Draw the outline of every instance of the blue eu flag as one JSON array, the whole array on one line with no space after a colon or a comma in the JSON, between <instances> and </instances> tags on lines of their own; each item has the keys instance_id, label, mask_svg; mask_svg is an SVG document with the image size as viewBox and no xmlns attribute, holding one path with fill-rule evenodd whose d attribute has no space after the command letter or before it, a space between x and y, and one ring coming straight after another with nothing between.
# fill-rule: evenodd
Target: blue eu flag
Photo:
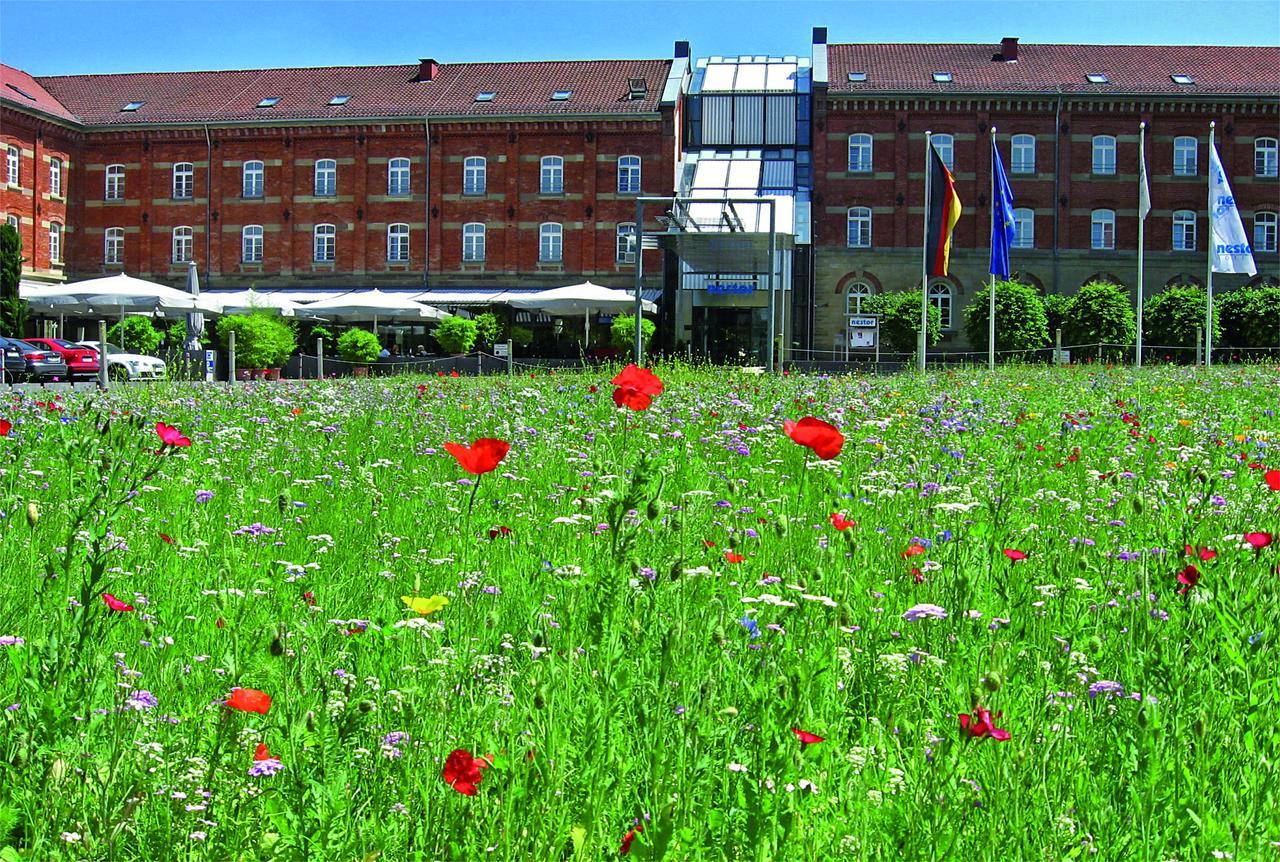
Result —
<instances>
[{"instance_id":1,"label":"blue eu flag","mask_svg":"<svg viewBox=\"0 0 1280 862\"><path fill-rule=\"evenodd\" d=\"M1013 194L998 151L993 142L992 153L992 166L994 183L993 216L991 240L991 252L989 272L1006 279L1011 275L1010 250L1016 231L1014 220Z\"/></svg>"}]
</instances>

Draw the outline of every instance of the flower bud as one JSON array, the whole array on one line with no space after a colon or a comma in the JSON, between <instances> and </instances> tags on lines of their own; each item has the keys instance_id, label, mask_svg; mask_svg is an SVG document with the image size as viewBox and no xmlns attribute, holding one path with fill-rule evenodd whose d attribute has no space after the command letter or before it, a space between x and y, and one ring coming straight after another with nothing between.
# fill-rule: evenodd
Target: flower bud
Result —
<instances>
[{"instance_id":1,"label":"flower bud","mask_svg":"<svg viewBox=\"0 0 1280 862\"><path fill-rule=\"evenodd\" d=\"M40 515L39 508L35 502L29 502L26 507L26 518L30 527L33 528L37 525Z\"/></svg>"},{"instance_id":2,"label":"flower bud","mask_svg":"<svg viewBox=\"0 0 1280 862\"><path fill-rule=\"evenodd\" d=\"M993 693L999 690L1003 683L1002 675L996 671L990 671L982 680L982 685L987 691Z\"/></svg>"}]
</instances>

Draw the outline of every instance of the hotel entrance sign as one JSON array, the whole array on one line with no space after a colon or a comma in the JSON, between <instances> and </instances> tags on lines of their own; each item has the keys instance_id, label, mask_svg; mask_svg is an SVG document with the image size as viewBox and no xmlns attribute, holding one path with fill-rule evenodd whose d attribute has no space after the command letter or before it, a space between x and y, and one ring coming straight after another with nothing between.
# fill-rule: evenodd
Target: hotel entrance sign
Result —
<instances>
[{"instance_id":1,"label":"hotel entrance sign","mask_svg":"<svg viewBox=\"0 0 1280 862\"><path fill-rule=\"evenodd\" d=\"M754 292L756 285L750 282L708 282L706 286L707 293L711 295L746 295Z\"/></svg>"}]
</instances>

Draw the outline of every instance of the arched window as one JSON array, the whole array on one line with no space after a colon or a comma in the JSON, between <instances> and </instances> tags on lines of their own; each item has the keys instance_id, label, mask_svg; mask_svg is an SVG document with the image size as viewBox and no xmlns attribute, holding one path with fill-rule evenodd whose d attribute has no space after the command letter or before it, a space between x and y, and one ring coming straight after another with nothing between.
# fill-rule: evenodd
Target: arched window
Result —
<instances>
[{"instance_id":1,"label":"arched window","mask_svg":"<svg viewBox=\"0 0 1280 862\"><path fill-rule=\"evenodd\" d=\"M930 286L928 296L929 302L939 309L942 330L951 329L953 325L953 298L951 286L944 282L937 282Z\"/></svg>"},{"instance_id":2,"label":"arched window","mask_svg":"<svg viewBox=\"0 0 1280 862\"><path fill-rule=\"evenodd\" d=\"M562 194L564 189L564 158L557 156L544 156L540 162L540 185L539 190L541 194Z\"/></svg>"},{"instance_id":3,"label":"arched window","mask_svg":"<svg viewBox=\"0 0 1280 862\"><path fill-rule=\"evenodd\" d=\"M616 262L624 264L634 264L636 259L635 241L636 231L636 223L629 222L618 224L616 230Z\"/></svg>"},{"instance_id":4,"label":"arched window","mask_svg":"<svg viewBox=\"0 0 1280 862\"><path fill-rule=\"evenodd\" d=\"M1115 211L1108 209L1097 209L1092 212L1091 221L1091 248L1097 250L1113 250L1115 246Z\"/></svg>"},{"instance_id":5,"label":"arched window","mask_svg":"<svg viewBox=\"0 0 1280 862\"><path fill-rule=\"evenodd\" d=\"M1196 251L1196 212L1189 210L1178 210L1173 213L1173 237L1172 248L1176 251Z\"/></svg>"},{"instance_id":6,"label":"arched window","mask_svg":"<svg viewBox=\"0 0 1280 862\"><path fill-rule=\"evenodd\" d=\"M242 228L242 261L246 263L261 263L263 259L263 227L259 225L248 225Z\"/></svg>"},{"instance_id":7,"label":"arched window","mask_svg":"<svg viewBox=\"0 0 1280 862\"><path fill-rule=\"evenodd\" d=\"M1280 150L1277 138L1267 137L1255 138L1255 175L1261 177L1276 177L1278 172L1278 154Z\"/></svg>"},{"instance_id":8,"label":"arched window","mask_svg":"<svg viewBox=\"0 0 1280 862\"><path fill-rule=\"evenodd\" d=\"M50 158L50 194L54 196L62 197L62 160L58 158Z\"/></svg>"},{"instance_id":9,"label":"arched window","mask_svg":"<svg viewBox=\"0 0 1280 862\"><path fill-rule=\"evenodd\" d=\"M49 245L50 259L51 263L59 263L62 259L62 225L56 222L51 222L49 226Z\"/></svg>"},{"instance_id":10,"label":"arched window","mask_svg":"<svg viewBox=\"0 0 1280 862\"><path fill-rule=\"evenodd\" d=\"M189 226L180 226L174 228L172 232L172 262L177 263L185 263L192 260L193 242L193 229Z\"/></svg>"},{"instance_id":11,"label":"arched window","mask_svg":"<svg viewBox=\"0 0 1280 862\"><path fill-rule=\"evenodd\" d=\"M1027 134L1019 134L1013 136L1011 140L1011 150L1010 171L1014 174L1034 174L1036 170L1035 163L1035 137Z\"/></svg>"},{"instance_id":12,"label":"arched window","mask_svg":"<svg viewBox=\"0 0 1280 862\"><path fill-rule=\"evenodd\" d=\"M6 152L7 180L8 185L16 187L20 185L20 151L17 147L9 146Z\"/></svg>"},{"instance_id":13,"label":"arched window","mask_svg":"<svg viewBox=\"0 0 1280 862\"><path fill-rule=\"evenodd\" d=\"M487 162L485 157L466 157L464 161L463 194L468 195L482 195L486 193L487 179Z\"/></svg>"},{"instance_id":14,"label":"arched window","mask_svg":"<svg viewBox=\"0 0 1280 862\"><path fill-rule=\"evenodd\" d=\"M320 159L315 162L314 173L314 196L334 196L336 192L336 161L332 159Z\"/></svg>"},{"instance_id":15,"label":"arched window","mask_svg":"<svg viewBox=\"0 0 1280 862\"><path fill-rule=\"evenodd\" d=\"M193 163L180 162L173 165L172 172L172 198L177 199L193 199L194 181Z\"/></svg>"},{"instance_id":16,"label":"arched window","mask_svg":"<svg viewBox=\"0 0 1280 862\"><path fill-rule=\"evenodd\" d=\"M1189 136L1179 136L1174 139L1173 160L1173 175L1178 176L1194 176L1198 173L1197 160L1197 138Z\"/></svg>"},{"instance_id":17,"label":"arched window","mask_svg":"<svg viewBox=\"0 0 1280 862\"><path fill-rule=\"evenodd\" d=\"M931 138L932 143L940 158L948 169L954 171L954 137L950 134L934 134Z\"/></svg>"},{"instance_id":18,"label":"arched window","mask_svg":"<svg viewBox=\"0 0 1280 862\"><path fill-rule=\"evenodd\" d=\"M854 315L862 313L863 302L873 296L873 290L870 285L862 282L856 282L851 284L846 292L846 315Z\"/></svg>"},{"instance_id":19,"label":"arched window","mask_svg":"<svg viewBox=\"0 0 1280 862\"><path fill-rule=\"evenodd\" d=\"M124 199L124 187L125 169L123 164L107 165L105 173L105 188L104 199L110 201L116 201Z\"/></svg>"},{"instance_id":20,"label":"arched window","mask_svg":"<svg viewBox=\"0 0 1280 862\"><path fill-rule=\"evenodd\" d=\"M870 134L858 133L850 136L848 146L848 171L854 173L864 173L873 171L873 140Z\"/></svg>"},{"instance_id":21,"label":"arched window","mask_svg":"<svg viewBox=\"0 0 1280 862\"><path fill-rule=\"evenodd\" d=\"M409 225L404 223L396 223L388 225L387 232L387 258L388 262L406 263L410 260L409 241Z\"/></svg>"},{"instance_id":22,"label":"arched window","mask_svg":"<svg viewBox=\"0 0 1280 862\"><path fill-rule=\"evenodd\" d=\"M259 198L264 196L264 162L259 160L252 160L244 162L242 170L242 198Z\"/></svg>"},{"instance_id":23,"label":"arched window","mask_svg":"<svg viewBox=\"0 0 1280 862\"><path fill-rule=\"evenodd\" d=\"M104 254L103 263L109 265L123 265L124 230L120 226L106 229L104 241Z\"/></svg>"},{"instance_id":24,"label":"arched window","mask_svg":"<svg viewBox=\"0 0 1280 862\"><path fill-rule=\"evenodd\" d=\"M641 160L639 156L625 155L618 158L618 169L617 186L619 194L639 194L641 190Z\"/></svg>"},{"instance_id":25,"label":"arched window","mask_svg":"<svg viewBox=\"0 0 1280 862\"><path fill-rule=\"evenodd\" d=\"M1099 135L1092 138L1092 173L1096 175L1114 175L1116 171L1116 137L1107 135Z\"/></svg>"},{"instance_id":26,"label":"arched window","mask_svg":"<svg viewBox=\"0 0 1280 862\"><path fill-rule=\"evenodd\" d=\"M1274 212L1257 212L1254 216L1254 239L1253 244L1255 252L1277 252L1277 244L1278 215Z\"/></svg>"},{"instance_id":27,"label":"arched window","mask_svg":"<svg viewBox=\"0 0 1280 862\"><path fill-rule=\"evenodd\" d=\"M317 262L334 262L336 255L336 227L332 224L317 224L313 230L313 244L314 248L313 259Z\"/></svg>"},{"instance_id":28,"label":"arched window","mask_svg":"<svg viewBox=\"0 0 1280 862\"><path fill-rule=\"evenodd\" d=\"M463 253L462 258L464 262L483 262L486 258L486 226L482 223L468 223L463 226L462 234L463 244Z\"/></svg>"},{"instance_id":29,"label":"arched window","mask_svg":"<svg viewBox=\"0 0 1280 862\"><path fill-rule=\"evenodd\" d=\"M560 223L542 223L539 230L539 262L563 262L563 229Z\"/></svg>"},{"instance_id":30,"label":"arched window","mask_svg":"<svg viewBox=\"0 0 1280 862\"><path fill-rule=\"evenodd\" d=\"M847 247L852 248L870 248L872 243L872 212L870 208L864 207L853 207L848 209L847 218Z\"/></svg>"},{"instance_id":31,"label":"arched window","mask_svg":"<svg viewBox=\"0 0 1280 862\"><path fill-rule=\"evenodd\" d=\"M1012 244L1013 248L1029 249L1034 247L1034 210L1030 208L1015 208L1013 212L1015 232Z\"/></svg>"},{"instance_id":32,"label":"arched window","mask_svg":"<svg viewBox=\"0 0 1280 862\"><path fill-rule=\"evenodd\" d=\"M392 196L407 196L411 194L410 159L402 157L390 159L388 166L388 174L387 195Z\"/></svg>"}]
</instances>

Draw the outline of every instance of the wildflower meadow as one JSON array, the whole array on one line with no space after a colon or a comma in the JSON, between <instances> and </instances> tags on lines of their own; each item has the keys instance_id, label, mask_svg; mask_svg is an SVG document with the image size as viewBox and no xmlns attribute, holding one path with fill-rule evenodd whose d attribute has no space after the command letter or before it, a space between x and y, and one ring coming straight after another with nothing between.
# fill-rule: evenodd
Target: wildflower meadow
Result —
<instances>
[{"instance_id":1,"label":"wildflower meadow","mask_svg":"<svg viewBox=\"0 0 1280 862\"><path fill-rule=\"evenodd\" d=\"M1275 859L1280 847L1280 368L1011 368L897 376L758 375L677 365L534 375L117 387L106 393L10 393L0 407L0 860L596 860L1057 859L1140 860Z\"/></svg>"}]
</instances>

